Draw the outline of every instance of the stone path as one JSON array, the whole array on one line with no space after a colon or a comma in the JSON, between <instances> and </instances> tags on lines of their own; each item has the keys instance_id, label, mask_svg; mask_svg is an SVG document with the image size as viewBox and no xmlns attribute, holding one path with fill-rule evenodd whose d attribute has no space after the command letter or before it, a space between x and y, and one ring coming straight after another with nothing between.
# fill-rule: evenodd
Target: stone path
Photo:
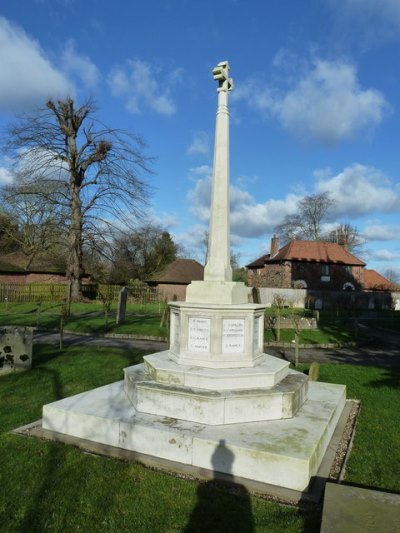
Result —
<instances>
[{"instance_id":1,"label":"stone path","mask_svg":"<svg viewBox=\"0 0 400 533\"><path fill-rule=\"evenodd\" d=\"M392 366L400 366L400 335L392 333L370 330L371 342L366 346L347 348L306 348L300 350L300 362L307 363L315 361L322 363L356 364L391 367ZM146 340L89 336L70 333L64 333L64 344L69 345L78 345L108 347L117 347L125 349L135 349L158 352L167 349L167 343L153 340ZM59 343L59 334L54 332L41 332L34 333L34 342L38 343L53 344ZM265 351L272 355L294 361L294 348L288 348L266 347Z\"/></svg>"}]
</instances>

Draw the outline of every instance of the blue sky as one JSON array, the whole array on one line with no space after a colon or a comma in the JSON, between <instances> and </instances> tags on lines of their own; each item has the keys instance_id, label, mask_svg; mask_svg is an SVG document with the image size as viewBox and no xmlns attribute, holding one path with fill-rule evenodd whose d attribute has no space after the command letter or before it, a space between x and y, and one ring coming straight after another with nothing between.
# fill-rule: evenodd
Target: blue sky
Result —
<instances>
[{"instance_id":1,"label":"blue sky","mask_svg":"<svg viewBox=\"0 0 400 533\"><path fill-rule=\"evenodd\" d=\"M0 127L12 120L13 114L42 105L49 96L61 97L71 93L80 103L93 96L99 108L98 116L110 126L130 130L144 137L148 154L155 157L150 181L154 188L148 219L163 225L196 257L203 260L201 244L208 217L210 179L217 94L211 71L219 61L229 60L235 87L230 96L231 126L231 222L233 250L240 253L242 265L268 251L273 227L295 210L296 202L304 195L328 190L337 203L329 224L352 223L366 239L364 259L369 267L384 272L388 267L400 273L400 182L399 178L400 110L400 2L396 0L154 0L142 1L66 0L3 0L0 7ZM0 161L0 182L8 181L7 161Z\"/></svg>"}]
</instances>

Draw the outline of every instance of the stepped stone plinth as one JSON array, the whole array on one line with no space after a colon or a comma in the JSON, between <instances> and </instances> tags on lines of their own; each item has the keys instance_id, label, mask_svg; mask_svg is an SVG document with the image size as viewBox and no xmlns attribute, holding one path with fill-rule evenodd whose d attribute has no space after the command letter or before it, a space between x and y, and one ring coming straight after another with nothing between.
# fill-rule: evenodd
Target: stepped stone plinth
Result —
<instances>
[{"instance_id":1,"label":"stepped stone plinth","mask_svg":"<svg viewBox=\"0 0 400 533\"><path fill-rule=\"evenodd\" d=\"M301 373L290 374L277 385L271 388L258 388L225 390L221 391L191 388L184 386L162 384L150 379L145 373L143 365L139 365L126 374L125 391L132 404L138 412L156 415L210 425L236 424L251 422L283 419L293 417L306 399L307 393L307 376Z\"/></svg>"}]
</instances>

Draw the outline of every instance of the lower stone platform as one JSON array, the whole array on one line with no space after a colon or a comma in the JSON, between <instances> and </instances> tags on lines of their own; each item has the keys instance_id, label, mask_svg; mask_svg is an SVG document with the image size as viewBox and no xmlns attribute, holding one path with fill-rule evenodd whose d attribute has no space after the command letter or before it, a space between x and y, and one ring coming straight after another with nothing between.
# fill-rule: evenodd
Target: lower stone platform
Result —
<instances>
[{"instance_id":1,"label":"lower stone platform","mask_svg":"<svg viewBox=\"0 0 400 533\"><path fill-rule=\"evenodd\" d=\"M123 390L125 384L121 381L43 406L42 428L48 430L136 452L186 465L190 465L247 479L300 491L306 491L311 478L316 474L345 404L345 386L315 382L309 383L308 398L294 418L271 421L212 426L136 412Z\"/></svg>"}]
</instances>

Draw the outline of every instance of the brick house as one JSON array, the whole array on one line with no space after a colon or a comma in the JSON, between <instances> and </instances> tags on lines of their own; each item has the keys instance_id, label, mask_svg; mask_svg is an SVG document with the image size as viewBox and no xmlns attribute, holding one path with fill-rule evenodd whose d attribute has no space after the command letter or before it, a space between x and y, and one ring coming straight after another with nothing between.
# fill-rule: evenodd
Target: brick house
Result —
<instances>
[{"instance_id":1,"label":"brick house","mask_svg":"<svg viewBox=\"0 0 400 533\"><path fill-rule=\"evenodd\" d=\"M370 269L364 269L364 278L363 291L398 291L399 287L395 284L374 270Z\"/></svg>"},{"instance_id":2,"label":"brick house","mask_svg":"<svg viewBox=\"0 0 400 533\"><path fill-rule=\"evenodd\" d=\"M16 283L20 284L41 283L57 284L60 283L67 283L68 279L66 276L65 269L52 265L46 258L39 257L32 262L29 268L24 268L27 262L26 256L21 252L13 252L0 257L0 283ZM89 283L89 276L84 274L82 278L83 283Z\"/></svg>"},{"instance_id":3,"label":"brick house","mask_svg":"<svg viewBox=\"0 0 400 533\"><path fill-rule=\"evenodd\" d=\"M315 241L292 240L279 249L279 238L273 237L271 243L271 252L258 258L247 266L248 272L248 284L253 287L298 288L317 290L376 290L379 285L383 286L390 282L374 271L366 271L364 262L353 255L340 245L334 243Z\"/></svg>"},{"instance_id":4,"label":"brick house","mask_svg":"<svg viewBox=\"0 0 400 533\"><path fill-rule=\"evenodd\" d=\"M153 275L146 283L150 286L157 287L160 297L172 301L185 301L186 297L186 287L193 281L204 280L204 267L199 263L192 259L176 259L161 271Z\"/></svg>"}]
</instances>

